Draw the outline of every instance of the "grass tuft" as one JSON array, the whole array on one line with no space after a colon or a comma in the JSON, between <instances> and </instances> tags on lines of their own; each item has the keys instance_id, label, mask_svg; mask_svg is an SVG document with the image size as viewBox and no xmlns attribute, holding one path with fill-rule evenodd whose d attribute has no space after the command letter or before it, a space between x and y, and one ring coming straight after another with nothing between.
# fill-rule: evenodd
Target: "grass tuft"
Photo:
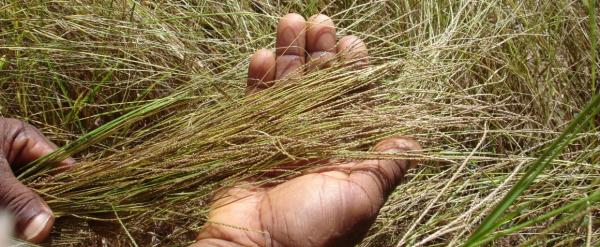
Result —
<instances>
[{"instance_id":1,"label":"grass tuft","mask_svg":"<svg viewBox=\"0 0 600 247\"><path fill-rule=\"evenodd\" d=\"M41 194L59 218L51 238L54 246L97 245L183 246L189 243L205 220L210 198L215 189L272 171L282 175L272 180L262 179L258 182L275 182L303 170L280 170L276 165L295 160L337 158L341 159L402 158L423 160L424 165L412 172L390 197L361 246L450 246L486 243L499 246L538 245L567 246L580 245L595 246L600 243L598 189L600 180L598 118L592 117L597 108L597 1L502 1L498 0L420 1L171 1L7 1L0 5L0 116L25 119L62 147L59 151L19 170L19 178ZM274 31L278 18L289 11L308 16L324 12L336 21L338 35L356 35L366 40L373 65L353 72L339 66L305 75L299 80L282 82L272 89L244 98L247 59L256 49L274 46ZM427 149L421 154L390 155L369 151L375 142L393 135L412 135ZM50 162L70 155L74 156L80 165L68 173L52 176ZM370 84L378 87L359 94L356 89Z\"/></svg>"}]
</instances>

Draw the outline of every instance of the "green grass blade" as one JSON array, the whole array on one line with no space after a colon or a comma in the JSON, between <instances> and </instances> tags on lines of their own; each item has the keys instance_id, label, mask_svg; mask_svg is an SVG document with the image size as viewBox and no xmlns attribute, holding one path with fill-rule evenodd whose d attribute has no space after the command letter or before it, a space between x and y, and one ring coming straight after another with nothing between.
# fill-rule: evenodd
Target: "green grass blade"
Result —
<instances>
[{"instance_id":1,"label":"green grass blade","mask_svg":"<svg viewBox=\"0 0 600 247\"><path fill-rule=\"evenodd\" d=\"M507 235L513 233L517 232L527 227L546 220L561 214L567 212L578 209L586 204L592 204L600 200L600 191L595 191L591 196L582 198L571 203L546 213L526 222L519 224L508 229L503 230L487 237L478 242L474 243L476 245L481 245L493 240Z\"/></svg>"},{"instance_id":2,"label":"green grass blade","mask_svg":"<svg viewBox=\"0 0 600 247\"><path fill-rule=\"evenodd\" d=\"M105 137L125 126L126 126L141 118L171 105L185 98L185 93L175 94L175 95L150 102L130 112L107 123L82 136L76 140L68 144L45 156L40 158L29 164L23 167L23 171L18 177L19 179L30 178L35 172L48 169L47 165L51 161L63 160L72 155L100 141Z\"/></svg>"},{"instance_id":3,"label":"green grass blade","mask_svg":"<svg viewBox=\"0 0 600 247\"><path fill-rule=\"evenodd\" d=\"M576 117L561 134L532 165L528 171L512 188L508 193L494 209L491 214L486 217L478 228L467 241L463 246L473 246L497 228L503 222L498 222L502 215L523 192L531 185L538 175L540 175L545 168L550 165L553 160L558 157L575 136L589 120L595 116L600 110L600 94L594 96L587 104L582 112L579 113Z\"/></svg>"}]
</instances>

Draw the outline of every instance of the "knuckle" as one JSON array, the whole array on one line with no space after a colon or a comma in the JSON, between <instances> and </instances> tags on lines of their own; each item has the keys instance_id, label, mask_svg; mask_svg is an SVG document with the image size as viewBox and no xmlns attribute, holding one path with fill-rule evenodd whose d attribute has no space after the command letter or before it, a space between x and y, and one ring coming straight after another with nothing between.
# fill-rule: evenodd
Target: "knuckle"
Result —
<instances>
[{"instance_id":1,"label":"knuckle","mask_svg":"<svg viewBox=\"0 0 600 247\"><path fill-rule=\"evenodd\" d=\"M15 213L19 214L25 211L29 211L30 210L36 206L35 202L37 198L31 194L29 193L27 194L22 194L14 196L12 201L10 201L9 208L11 208Z\"/></svg>"},{"instance_id":2,"label":"knuckle","mask_svg":"<svg viewBox=\"0 0 600 247\"><path fill-rule=\"evenodd\" d=\"M36 194L22 185L15 183L6 184L5 182L1 185L3 188L0 192L1 193L0 200L0 207L4 208L16 216L18 227L21 228L34 217L44 210L41 202L41 198Z\"/></svg>"},{"instance_id":3,"label":"knuckle","mask_svg":"<svg viewBox=\"0 0 600 247\"><path fill-rule=\"evenodd\" d=\"M3 139L8 137L15 136L24 132L27 128L31 128L32 127L28 124L20 120L12 118L0 118L0 126L2 130Z\"/></svg>"},{"instance_id":4,"label":"knuckle","mask_svg":"<svg viewBox=\"0 0 600 247\"><path fill-rule=\"evenodd\" d=\"M16 183L2 184L3 189L1 190L2 194L0 197L0 206L5 207L14 212L18 214L23 211L31 208L35 207L35 203L38 199L38 196L31 191L27 189L21 185Z\"/></svg>"},{"instance_id":5,"label":"knuckle","mask_svg":"<svg viewBox=\"0 0 600 247\"><path fill-rule=\"evenodd\" d=\"M25 128L28 124L20 120L13 118L8 118L0 117L0 121L5 127L18 128Z\"/></svg>"}]
</instances>

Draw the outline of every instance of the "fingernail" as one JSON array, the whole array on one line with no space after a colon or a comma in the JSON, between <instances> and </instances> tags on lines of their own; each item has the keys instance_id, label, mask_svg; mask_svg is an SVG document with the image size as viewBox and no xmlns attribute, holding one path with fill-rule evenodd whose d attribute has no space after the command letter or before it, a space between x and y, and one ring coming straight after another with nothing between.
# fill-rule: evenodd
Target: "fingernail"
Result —
<instances>
[{"instance_id":1,"label":"fingernail","mask_svg":"<svg viewBox=\"0 0 600 247\"><path fill-rule=\"evenodd\" d=\"M44 212L34 217L34 219L28 224L23 233L24 238L28 241L32 241L32 240L37 238L48 226L47 226L52 216L49 214L45 212Z\"/></svg>"}]
</instances>

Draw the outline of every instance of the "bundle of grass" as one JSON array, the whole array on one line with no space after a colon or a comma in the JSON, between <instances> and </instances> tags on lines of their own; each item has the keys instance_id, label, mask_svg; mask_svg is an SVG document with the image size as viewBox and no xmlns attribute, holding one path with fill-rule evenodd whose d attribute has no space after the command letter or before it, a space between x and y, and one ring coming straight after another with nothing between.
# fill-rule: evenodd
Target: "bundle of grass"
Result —
<instances>
[{"instance_id":1,"label":"bundle of grass","mask_svg":"<svg viewBox=\"0 0 600 247\"><path fill-rule=\"evenodd\" d=\"M80 161L76 168L52 177L49 163L42 159L20 171L20 178L42 195L59 218L52 236L52 245L187 245L204 222L213 191L252 177L257 183L274 183L300 173L306 168L282 169L279 165L293 161L332 159L419 159L424 163L392 194L362 246L448 245L471 244L487 241L503 246L538 244L562 245L597 244L600 239L598 227L598 155L596 123L590 118L598 108L594 106L579 118L574 117L596 93L597 44L595 3L558 1L535 2L465 1L374 1L311 1L307 3L213 2L180 2L144 3L120 1L56 2L45 3L13 1L0 8L0 89L1 116L24 118L64 147L47 160L73 155ZM309 16L323 11L339 23L338 33L359 35L369 43L372 66L353 71L338 66L304 75L300 80L290 80L258 94L243 97L248 56L259 47L272 46L276 19L289 11ZM420 155L394 155L368 151L375 142L393 135L411 135L426 148ZM548 150L561 150L548 144L573 138L573 142L551 160L530 187L517 181L539 167ZM512 201L512 205L501 220L484 220L487 215L495 215L495 206ZM492 221L491 234L481 237L478 227ZM579 128L565 128L573 119ZM370 90L355 90L369 85L378 85Z\"/></svg>"}]
</instances>

